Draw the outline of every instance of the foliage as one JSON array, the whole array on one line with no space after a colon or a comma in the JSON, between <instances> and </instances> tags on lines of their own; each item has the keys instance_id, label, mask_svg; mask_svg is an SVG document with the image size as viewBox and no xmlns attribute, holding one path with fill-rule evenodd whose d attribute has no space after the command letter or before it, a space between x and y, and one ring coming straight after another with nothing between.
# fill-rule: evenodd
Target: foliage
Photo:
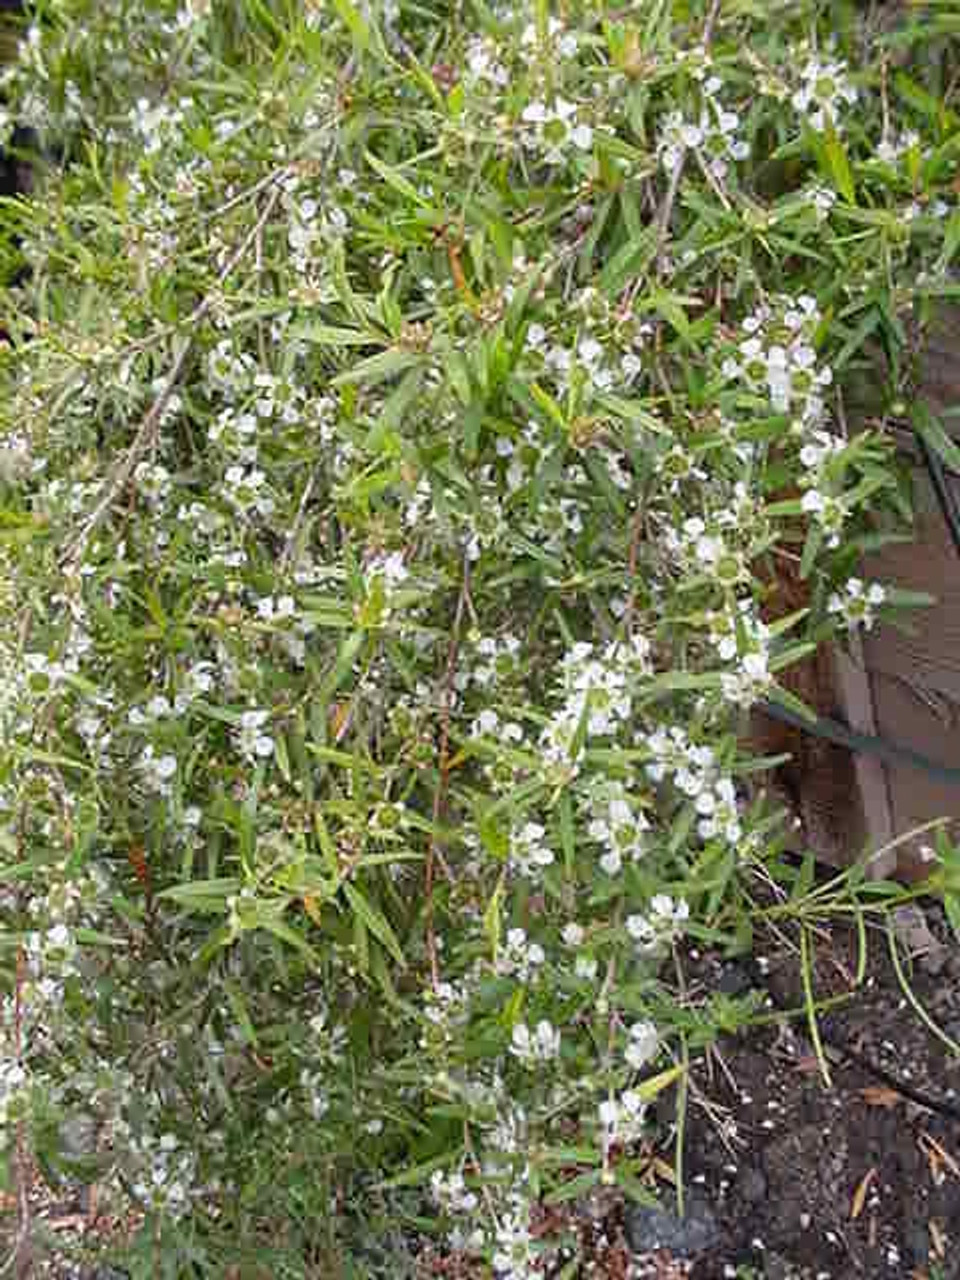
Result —
<instances>
[{"instance_id":1,"label":"foliage","mask_svg":"<svg viewBox=\"0 0 960 1280\"><path fill-rule=\"evenodd\" d=\"M401 1275L428 1246L476 1260L476 1274L521 1280L564 1255L575 1275L575 1240L548 1235L544 1209L604 1184L646 1195L653 1153L670 1151L647 1106L669 1088L682 1108L688 1062L755 1013L752 1001L684 988L681 943L744 950L772 892L808 926L830 902L782 853L781 817L763 798L743 726L760 699L797 707L780 674L820 644L918 603L892 585L860 581L860 555L907 527L910 502L891 433L912 397L919 338L937 300L957 293L950 266L959 246L956 18L948 3L879 23L849 3L666 0L440 4L427 0L36 1L6 79L7 121L31 128L42 156L33 195L4 201L0 549L2 560L0 823L5 990L1 1117L10 1152L24 1134L50 1176L64 1168L63 1121L88 1115L99 1137L87 1171L139 1229L122 1256L137 1275L209 1274L256 1261L274 1275ZM886 904L859 870L836 890L860 912ZM869 415L848 416L839 387L871 383ZM805 607L787 612L776 585L785 572L806 584Z\"/></svg>"}]
</instances>

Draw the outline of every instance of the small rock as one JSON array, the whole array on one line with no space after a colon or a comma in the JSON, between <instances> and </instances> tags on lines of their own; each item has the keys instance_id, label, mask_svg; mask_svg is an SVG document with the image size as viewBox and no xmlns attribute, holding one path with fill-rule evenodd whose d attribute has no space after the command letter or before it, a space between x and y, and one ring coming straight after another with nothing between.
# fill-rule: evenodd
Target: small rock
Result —
<instances>
[{"instance_id":1,"label":"small rock","mask_svg":"<svg viewBox=\"0 0 960 1280\"><path fill-rule=\"evenodd\" d=\"M62 1152L69 1160L80 1161L96 1155L96 1122L92 1116L84 1112L78 1112L67 1117L60 1126L59 1134Z\"/></svg>"},{"instance_id":2,"label":"small rock","mask_svg":"<svg viewBox=\"0 0 960 1280\"><path fill-rule=\"evenodd\" d=\"M743 994L755 985L747 964L733 962L724 966L717 982L718 990L724 994L735 997Z\"/></svg>"},{"instance_id":3,"label":"small rock","mask_svg":"<svg viewBox=\"0 0 960 1280\"><path fill-rule=\"evenodd\" d=\"M942 945L931 932L926 916L918 904L912 903L895 908L892 915L894 931L898 942L910 956L916 957L929 955L941 949Z\"/></svg>"},{"instance_id":4,"label":"small rock","mask_svg":"<svg viewBox=\"0 0 960 1280\"><path fill-rule=\"evenodd\" d=\"M722 1232L706 1199L695 1193L685 1196L685 1214L681 1220L670 1208L633 1204L626 1209L624 1226L627 1242L635 1253L646 1253L658 1249L668 1250L677 1257L689 1258L717 1246L722 1241Z\"/></svg>"},{"instance_id":5,"label":"small rock","mask_svg":"<svg viewBox=\"0 0 960 1280\"><path fill-rule=\"evenodd\" d=\"M929 1246L928 1228L925 1224L917 1223L907 1229L905 1244L907 1253L913 1263L919 1267L924 1265L928 1262Z\"/></svg>"},{"instance_id":6,"label":"small rock","mask_svg":"<svg viewBox=\"0 0 960 1280\"><path fill-rule=\"evenodd\" d=\"M768 1252L764 1259L764 1274L765 1280L794 1280L797 1274L789 1260L774 1252Z\"/></svg>"},{"instance_id":7,"label":"small rock","mask_svg":"<svg viewBox=\"0 0 960 1280\"><path fill-rule=\"evenodd\" d=\"M741 1198L748 1204L755 1204L764 1200L767 1193L767 1180L762 1170L755 1166L751 1166L744 1170L737 1184L737 1189Z\"/></svg>"},{"instance_id":8,"label":"small rock","mask_svg":"<svg viewBox=\"0 0 960 1280\"><path fill-rule=\"evenodd\" d=\"M938 976L944 969L951 954L951 948L941 944L938 944L919 957L919 964L926 972L933 976Z\"/></svg>"}]
</instances>

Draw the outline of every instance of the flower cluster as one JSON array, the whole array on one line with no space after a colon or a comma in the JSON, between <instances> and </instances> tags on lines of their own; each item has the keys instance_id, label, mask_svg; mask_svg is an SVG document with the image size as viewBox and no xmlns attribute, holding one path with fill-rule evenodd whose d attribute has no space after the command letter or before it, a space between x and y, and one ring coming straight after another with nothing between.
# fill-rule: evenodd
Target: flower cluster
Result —
<instances>
[{"instance_id":1,"label":"flower cluster","mask_svg":"<svg viewBox=\"0 0 960 1280\"><path fill-rule=\"evenodd\" d=\"M587 834L603 848L599 864L607 875L615 876L621 871L625 861L638 861L645 852L645 835L650 829L650 824L642 809L628 794L622 783L613 780L593 785L586 799L590 815L587 827Z\"/></svg>"},{"instance_id":2,"label":"flower cluster","mask_svg":"<svg viewBox=\"0 0 960 1280\"><path fill-rule=\"evenodd\" d=\"M833 381L831 368L820 364L813 342L821 317L815 298L802 293L795 299L780 299L773 303L765 303L744 319L741 329L746 336L738 343L737 354L726 359L721 370L726 378L739 380L752 393L766 393L775 412L794 415L804 424L817 425L823 417L824 407L821 392Z\"/></svg>"},{"instance_id":3,"label":"flower cluster","mask_svg":"<svg viewBox=\"0 0 960 1280\"><path fill-rule=\"evenodd\" d=\"M651 899L646 913L635 913L628 916L625 923L627 932L641 954L655 953L668 945L682 933L684 924L690 917L689 904L684 900L675 900L666 894L657 894Z\"/></svg>"},{"instance_id":4,"label":"flower cluster","mask_svg":"<svg viewBox=\"0 0 960 1280\"><path fill-rule=\"evenodd\" d=\"M547 764L575 769L589 739L615 736L629 721L637 681L650 674L650 643L644 636L636 634L627 643L613 641L598 653L590 642L578 642L564 655L562 669L563 704L541 735L541 744Z\"/></svg>"}]
</instances>

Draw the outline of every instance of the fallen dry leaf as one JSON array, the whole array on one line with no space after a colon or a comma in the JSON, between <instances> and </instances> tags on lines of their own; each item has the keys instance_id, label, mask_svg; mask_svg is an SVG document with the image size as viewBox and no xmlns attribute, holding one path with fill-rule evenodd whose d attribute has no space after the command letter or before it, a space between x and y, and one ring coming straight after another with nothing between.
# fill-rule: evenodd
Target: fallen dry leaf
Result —
<instances>
[{"instance_id":1,"label":"fallen dry leaf","mask_svg":"<svg viewBox=\"0 0 960 1280\"><path fill-rule=\"evenodd\" d=\"M798 1073L806 1075L818 1075L821 1069L819 1059L814 1055L805 1055L798 1058L795 1063L795 1069Z\"/></svg>"},{"instance_id":2,"label":"fallen dry leaf","mask_svg":"<svg viewBox=\"0 0 960 1280\"><path fill-rule=\"evenodd\" d=\"M954 1157L935 1139L928 1132L924 1131L918 1135L917 1141L921 1149L927 1157L934 1182L938 1185L942 1182L945 1175L944 1170L948 1171L960 1181L960 1165Z\"/></svg>"},{"instance_id":3,"label":"fallen dry leaf","mask_svg":"<svg viewBox=\"0 0 960 1280\"><path fill-rule=\"evenodd\" d=\"M946 1250L947 1236L941 1224L937 1220L933 1219L928 1222L928 1228L931 1239L931 1246L932 1252L935 1258L942 1261L946 1258Z\"/></svg>"},{"instance_id":4,"label":"fallen dry leaf","mask_svg":"<svg viewBox=\"0 0 960 1280\"><path fill-rule=\"evenodd\" d=\"M852 1221L856 1221L862 1213L865 1203L867 1194L871 1185L878 1175L878 1171L875 1166L870 1168L860 1181L854 1193L850 1216Z\"/></svg>"},{"instance_id":5,"label":"fallen dry leaf","mask_svg":"<svg viewBox=\"0 0 960 1280\"><path fill-rule=\"evenodd\" d=\"M893 1089L882 1085L866 1086L858 1091L860 1095L869 1106L891 1109L904 1101L903 1096Z\"/></svg>"}]
</instances>

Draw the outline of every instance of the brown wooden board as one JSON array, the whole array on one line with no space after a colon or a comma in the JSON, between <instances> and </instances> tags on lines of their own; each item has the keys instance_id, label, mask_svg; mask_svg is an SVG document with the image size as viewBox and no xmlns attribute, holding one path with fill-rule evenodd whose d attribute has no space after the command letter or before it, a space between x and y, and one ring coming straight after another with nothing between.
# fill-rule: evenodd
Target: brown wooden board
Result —
<instances>
[{"instance_id":1,"label":"brown wooden board","mask_svg":"<svg viewBox=\"0 0 960 1280\"><path fill-rule=\"evenodd\" d=\"M874 734L947 767L960 768L960 561L911 431L895 436L905 459L913 465L915 525L913 541L889 545L863 561L863 577L932 595L937 603L911 614L911 633L885 625L832 650L824 648L790 675L788 685L820 715L834 716L865 736ZM752 718L751 737L764 752L790 751L793 761L768 781L776 796L786 802L799 820L794 845L813 849L822 860L837 866L849 865L866 850L875 851L937 818L948 817L960 839L960 788L906 764L888 764L866 754L851 753L808 734L777 725L758 714ZM943 309L922 340L922 382L917 395L938 415L960 404L960 308ZM929 831L870 861L872 875L924 876L929 868L921 850L932 841ZM960 436L960 417L944 416L941 421L951 435ZM864 400L854 417L864 421L877 411ZM960 476L948 479L960 499Z\"/></svg>"}]
</instances>

